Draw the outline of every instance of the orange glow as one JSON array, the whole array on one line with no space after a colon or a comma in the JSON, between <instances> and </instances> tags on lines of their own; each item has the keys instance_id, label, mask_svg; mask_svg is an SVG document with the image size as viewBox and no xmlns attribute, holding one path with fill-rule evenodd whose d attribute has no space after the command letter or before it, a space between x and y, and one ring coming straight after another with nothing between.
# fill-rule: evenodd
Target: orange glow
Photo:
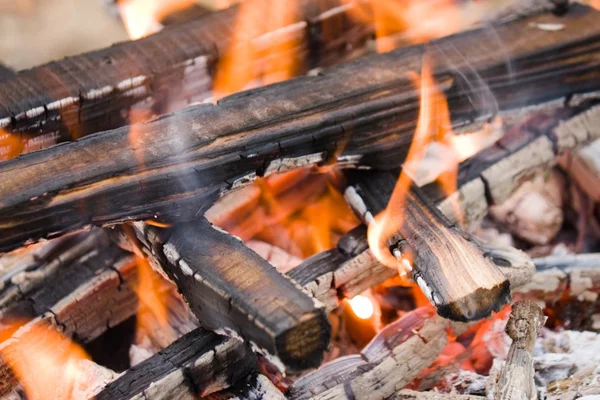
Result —
<instances>
[{"instance_id":1,"label":"orange glow","mask_svg":"<svg viewBox=\"0 0 600 400\"><path fill-rule=\"evenodd\" d=\"M370 298L362 295L358 295L348 301L355 315L361 319L369 319L373 315L374 311L374 307L373 303Z\"/></svg>"},{"instance_id":2,"label":"orange glow","mask_svg":"<svg viewBox=\"0 0 600 400\"><path fill-rule=\"evenodd\" d=\"M295 36L297 31L293 29L287 29L296 21L297 5L296 0L247 0L240 5L233 35L227 49L221 58L217 67L213 91L216 99L250 87L264 85L281 81L295 76L302 65L300 59L292 54L294 48L298 46L303 38Z\"/></svg>"},{"instance_id":3,"label":"orange glow","mask_svg":"<svg viewBox=\"0 0 600 400\"><path fill-rule=\"evenodd\" d=\"M134 40L147 36L160 30L162 26L159 22L167 15L173 12L189 7L195 3L195 0L121 0L118 4L120 13L130 38Z\"/></svg>"},{"instance_id":4,"label":"orange glow","mask_svg":"<svg viewBox=\"0 0 600 400\"><path fill-rule=\"evenodd\" d=\"M70 399L78 383L84 372L80 362L91 359L81 347L51 327L46 325L32 323L22 327L9 339L0 345L0 354L10 367L23 387L28 399L41 400Z\"/></svg>"},{"instance_id":5,"label":"orange glow","mask_svg":"<svg viewBox=\"0 0 600 400\"><path fill-rule=\"evenodd\" d=\"M16 157L22 153L25 146L25 142L20 138L18 134L10 133L0 129L0 161L4 161Z\"/></svg>"},{"instance_id":6,"label":"orange glow","mask_svg":"<svg viewBox=\"0 0 600 400\"><path fill-rule=\"evenodd\" d=\"M164 329L168 327L168 311L166 306L161 299L162 278L158 273L154 271L145 257L136 254L138 281L134 288L140 302L140 307L145 309L150 313L138 313L138 319L137 321L138 327L150 331L154 329Z\"/></svg>"},{"instance_id":7,"label":"orange glow","mask_svg":"<svg viewBox=\"0 0 600 400\"><path fill-rule=\"evenodd\" d=\"M382 52L389 52L403 43L422 43L458 32L474 24L500 5L490 1L471 2L464 2L453 0L344 0L345 4L350 5L354 16L364 23L373 24L377 41L377 51Z\"/></svg>"},{"instance_id":8,"label":"orange glow","mask_svg":"<svg viewBox=\"0 0 600 400\"><path fill-rule=\"evenodd\" d=\"M446 149L437 156L441 157L443 167L438 175L437 179L445 193L449 195L456 190L456 180L458 168L458 161L453 153L451 140L452 130L448 106L444 94L437 86L432 73L431 63L426 57L423 62L421 78L420 82L416 81L416 85L420 86L420 109L415 134L402 171L387 207L369 223L368 240L371 249L378 260L388 267L398 269L401 276L409 271L412 261L407 254L402 254L402 260L398 260L389 250L387 240L400 230L403 219L405 197L413 181L406 170L416 171L426 159L426 152L432 143Z\"/></svg>"}]
</instances>

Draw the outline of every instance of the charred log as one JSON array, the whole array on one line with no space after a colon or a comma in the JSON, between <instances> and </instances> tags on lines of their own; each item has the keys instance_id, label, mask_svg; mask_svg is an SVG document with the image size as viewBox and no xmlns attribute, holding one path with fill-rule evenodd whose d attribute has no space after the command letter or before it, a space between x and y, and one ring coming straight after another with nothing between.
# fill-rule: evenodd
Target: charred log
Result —
<instances>
[{"instance_id":1,"label":"charred log","mask_svg":"<svg viewBox=\"0 0 600 400\"><path fill-rule=\"evenodd\" d=\"M26 241L63 233L88 224L106 225L133 219L159 218L172 221L191 220L203 213L221 193L244 184L258 175L329 161L385 168L398 167L404 159L416 122L417 96L402 71L419 69L424 48L417 46L367 58L311 76L231 96L214 105L199 106L140 127L132 144L126 127L27 155L5 163L0 167L2 226L1 251L6 251ZM571 12L560 18L545 14L521 19L494 29L513 59L510 72L501 53L480 49L489 45L484 32L475 30L436 41L431 51L445 56L446 63L437 69L438 82L447 89L455 125L471 121L475 110L466 97L493 94L502 109L549 100L577 92L597 89L597 39L600 32L596 26L597 13L582 6L573 6ZM537 144L546 156L574 145L572 139L585 140L598 136L597 125L592 123L600 110L596 110L570 124L561 124L552 135L553 141L542 137ZM481 87L464 88L462 76L474 67L487 82L491 91ZM535 28L537 23L561 23L565 28L551 33ZM517 171L519 180L525 177L523 169ZM478 112L486 118L493 112Z\"/></svg>"},{"instance_id":2,"label":"charred log","mask_svg":"<svg viewBox=\"0 0 600 400\"><path fill-rule=\"evenodd\" d=\"M105 387L95 398L99 400L128 399L137 399L142 398L147 400L172 399L192 399L226 389L254 371L256 359L248 346L238 339L222 336L199 328L184 336L165 349L139 364Z\"/></svg>"},{"instance_id":3,"label":"charred log","mask_svg":"<svg viewBox=\"0 0 600 400\"><path fill-rule=\"evenodd\" d=\"M236 5L228 9L200 16L186 23L173 25L154 35L140 40L120 43L105 49L71 57L17 73L15 77L0 81L0 129L19 135L24 151L39 149L54 143L75 139L91 133L119 127L131 121L131 108L140 108L147 111L145 118L135 117L139 121L152 115L179 108L192 102L200 102L212 96L213 77L217 64L230 45L239 12L240 6ZM302 72L318 65L326 65L343 59L349 49L362 44L372 33L371 27L358 24L349 18L348 11L335 0L303 0L299 5L285 28L263 33L250 43L262 48L272 42L288 41L294 45L286 56L297 59ZM337 40L321 34L323 24L334 24L339 30ZM265 62L260 58L256 63Z\"/></svg>"},{"instance_id":4,"label":"charred log","mask_svg":"<svg viewBox=\"0 0 600 400\"><path fill-rule=\"evenodd\" d=\"M275 268L247 247L242 242L223 231L218 230L204 219L195 222L178 225L170 229L163 229L137 224L136 234L150 257L177 285L182 294L203 326L213 330L231 329L258 347L277 357L292 370L296 370L318 366L329 343L330 329L323 307L298 287L295 283L279 273Z\"/></svg>"}]
</instances>

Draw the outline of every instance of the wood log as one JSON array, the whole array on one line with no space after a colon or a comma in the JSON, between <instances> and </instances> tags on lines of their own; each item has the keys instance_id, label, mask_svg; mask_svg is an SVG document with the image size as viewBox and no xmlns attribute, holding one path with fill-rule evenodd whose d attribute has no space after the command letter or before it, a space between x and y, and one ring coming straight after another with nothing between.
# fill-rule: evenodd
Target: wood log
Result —
<instances>
[{"instance_id":1,"label":"wood log","mask_svg":"<svg viewBox=\"0 0 600 400\"><path fill-rule=\"evenodd\" d=\"M363 350L360 355L350 356L332 361L324 365L316 371L304 376L296 381L288 391L288 397L293 400L308 399L332 399L387 398L395 394L435 360L447 342L446 330L449 326L448 322L435 315L432 309L421 309L414 311L383 329Z\"/></svg>"},{"instance_id":2,"label":"wood log","mask_svg":"<svg viewBox=\"0 0 600 400\"><path fill-rule=\"evenodd\" d=\"M109 384L95 397L97 400L134 399L157 400L162 399L193 399L226 389L243 379L255 369L256 359L250 348L239 339L220 335L199 328L182 337L165 349L134 367Z\"/></svg>"},{"instance_id":3,"label":"wood log","mask_svg":"<svg viewBox=\"0 0 600 400\"><path fill-rule=\"evenodd\" d=\"M0 265L4 264L0 274L1 287L0 294L0 321L6 329L13 321L28 320L41 315L60 300L94 277L108 271L118 262L129 257L127 253L110 243L107 235L100 229L93 229L88 232L82 232L37 245L13 255L9 254L0 258Z\"/></svg>"},{"instance_id":4,"label":"wood log","mask_svg":"<svg viewBox=\"0 0 600 400\"><path fill-rule=\"evenodd\" d=\"M126 320L137 312L137 296L132 288L136 278L136 266L135 259L129 255L119 259L80 285L73 291L52 305L42 314L21 327L14 335L18 335L20 331L25 332L31 327L48 327L58 330L67 337L77 337L80 342L87 343L98 337L108 329ZM0 359L0 396L8 393L15 387L17 381L4 361ZM10 339L0 344L0 348L4 349L11 344Z\"/></svg>"},{"instance_id":5,"label":"wood log","mask_svg":"<svg viewBox=\"0 0 600 400\"><path fill-rule=\"evenodd\" d=\"M513 341L510 348L507 360L499 376L494 393L494 399L516 399L529 400L538 397L534 381L533 352L538 333L546 320L542 311L535 303L528 301L514 303L506 328L506 332Z\"/></svg>"},{"instance_id":6,"label":"wood log","mask_svg":"<svg viewBox=\"0 0 600 400\"><path fill-rule=\"evenodd\" d=\"M137 223L135 231L145 250L157 269L162 269L176 284L192 310L203 326L213 330L228 329L238 333L257 347L275 356L286 366L292 370L299 370L319 365L329 341L330 327L323 306L308 295L295 283L281 274L270 264L244 245L241 241L214 227L204 219L195 222L179 224L170 229L161 229Z\"/></svg>"},{"instance_id":7,"label":"wood log","mask_svg":"<svg viewBox=\"0 0 600 400\"><path fill-rule=\"evenodd\" d=\"M23 151L31 151L55 143L78 138L91 133L114 128L127 124L131 119L130 109L138 107L149 111L146 117L210 98L215 70L219 60L229 49L241 6L235 5L230 8L201 16L186 23L173 25L154 35L140 40L120 43L108 48L68 58L20 72L14 78L0 81L0 129L17 134L23 142ZM372 27L349 18L348 11L338 0L303 0L291 14L286 26L273 26L272 33L257 28L257 37L248 38L250 45L260 48L272 48L271 53L287 51L286 57L296 59L299 73L315 67L330 64L343 59L350 49L360 46L372 33ZM255 68L266 60L263 54L259 60L248 60L248 68ZM323 34L328 25L334 26L338 35L334 38ZM282 20L265 14L263 9L261 16L274 21ZM279 46L283 42L290 42L290 46ZM0 152L0 160L6 154Z\"/></svg>"},{"instance_id":8,"label":"wood log","mask_svg":"<svg viewBox=\"0 0 600 400\"><path fill-rule=\"evenodd\" d=\"M388 399L391 400L482 400L486 397L469 395L457 394L448 394L429 391L427 392L419 392L411 390L403 389Z\"/></svg>"},{"instance_id":9,"label":"wood log","mask_svg":"<svg viewBox=\"0 0 600 400\"><path fill-rule=\"evenodd\" d=\"M310 76L227 97L215 105L198 106L141 126L132 144L126 127L20 157L0 165L1 251L6 251L28 241L59 234L90 224L106 225L133 219L159 218L170 221L191 220L203 213L219 194L283 166L288 169L324 161L332 161L386 168L398 167L404 159L416 123L417 95L402 72L419 69L424 49L422 45L366 58ZM491 51L484 31L474 30L434 42L431 51L445 57L446 63L437 69L438 82L450 91L448 96L456 125L470 121L474 112L465 95L482 94L482 87L463 88L465 69L476 70L487 80L500 108L505 109L526 104L534 104L573 93L597 89L595 47L597 12L575 4L567 15L560 18L546 14L529 17L495 27L494 32L512 57L512 70L508 71L503 54ZM572 139L590 139L598 133L591 113L557 129L556 149L562 151L574 144ZM561 23L565 29L550 32L534 28L540 23ZM582 134L574 137L573 126L588 123ZM553 148L552 142L540 140L541 149ZM342 141L347 144L339 156Z\"/></svg>"},{"instance_id":10,"label":"wood log","mask_svg":"<svg viewBox=\"0 0 600 400\"><path fill-rule=\"evenodd\" d=\"M411 276L436 308L441 316L460 321L476 320L490 315L492 311L497 311L510 300L509 282L506 278L469 236L454 226L428 201L417 187L412 187L405 196L401 215L394 215L402 221L397 232L398 237L384 238L391 252L398 260L399 265L406 259L412 267ZM375 215L383 211L396 184L396 179L392 173L388 173L356 171L347 173L349 187L344 192L349 204L366 223L370 223ZM401 257L393 253L399 250Z\"/></svg>"}]
</instances>

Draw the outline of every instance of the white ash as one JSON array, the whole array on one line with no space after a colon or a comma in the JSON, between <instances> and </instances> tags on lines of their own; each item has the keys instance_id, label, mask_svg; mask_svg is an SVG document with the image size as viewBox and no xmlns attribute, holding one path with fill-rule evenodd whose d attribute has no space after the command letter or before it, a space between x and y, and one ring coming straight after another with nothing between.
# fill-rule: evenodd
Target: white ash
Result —
<instances>
[{"instance_id":1,"label":"white ash","mask_svg":"<svg viewBox=\"0 0 600 400\"><path fill-rule=\"evenodd\" d=\"M286 374L286 368L283 362L277 356L273 355L266 350L260 347L254 342L250 341L251 348L254 353L259 354L266 358L268 362L278 369L278 370L285 378Z\"/></svg>"},{"instance_id":2,"label":"white ash","mask_svg":"<svg viewBox=\"0 0 600 400\"><path fill-rule=\"evenodd\" d=\"M74 399L87 399L92 398L102 390L103 390L106 385L120 376L120 375L113 371L97 364L89 360L83 359L77 362L77 366L79 373L78 378L74 384L70 397Z\"/></svg>"},{"instance_id":3,"label":"white ash","mask_svg":"<svg viewBox=\"0 0 600 400\"><path fill-rule=\"evenodd\" d=\"M300 264L303 261L299 258L290 254L284 250L276 246L257 240L249 240L244 244L251 249L275 267L279 272L286 273Z\"/></svg>"}]
</instances>

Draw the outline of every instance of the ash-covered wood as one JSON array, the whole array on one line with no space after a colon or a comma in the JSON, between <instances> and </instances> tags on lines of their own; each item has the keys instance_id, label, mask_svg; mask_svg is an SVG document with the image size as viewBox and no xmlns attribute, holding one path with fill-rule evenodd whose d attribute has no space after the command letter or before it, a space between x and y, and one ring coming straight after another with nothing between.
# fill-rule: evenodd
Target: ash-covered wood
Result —
<instances>
[{"instance_id":1,"label":"ash-covered wood","mask_svg":"<svg viewBox=\"0 0 600 400\"><path fill-rule=\"evenodd\" d=\"M405 389L396 394L389 398L389 400L482 400L486 397L479 396L456 394L450 394L435 392L419 392L411 390Z\"/></svg>"},{"instance_id":2,"label":"ash-covered wood","mask_svg":"<svg viewBox=\"0 0 600 400\"><path fill-rule=\"evenodd\" d=\"M137 223L136 233L151 258L177 285L180 291L203 326L213 330L228 329L235 331L258 347L279 358L283 364L294 370L318 366L329 343L330 328L323 306L306 293L295 283L280 273L270 264L244 245L240 240L214 227L205 218L195 222L179 224L170 229L157 228Z\"/></svg>"},{"instance_id":3,"label":"ash-covered wood","mask_svg":"<svg viewBox=\"0 0 600 400\"><path fill-rule=\"evenodd\" d=\"M105 387L95 398L99 400L134 399L156 400L163 399L192 399L226 389L253 372L255 368L256 358L248 346L238 339L219 335L199 328L182 337L165 349L127 371L126 373Z\"/></svg>"},{"instance_id":4,"label":"ash-covered wood","mask_svg":"<svg viewBox=\"0 0 600 400\"><path fill-rule=\"evenodd\" d=\"M264 375L260 374L255 374L253 375L249 375L245 380L241 381L236 385L229 389L206 396L206 400L274 400L286 400L286 398L282 392Z\"/></svg>"},{"instance_id":5,"label":"ash-covered wood","mask_svg":"<svg viewBox=\"0 0 600 400\"><path fill-rule=\"evenodd\" d=\"M299 167L307 157L312 162L336 160L341 163L387 168L398 167L404 159L416 122L418 97L404 71L419 69L424 48L417 46L363 59L310 76L227 97L215 105L198 106L142 126L132 142L126 127L10 160L0 167L1 251L6 251L25 242L66 232L88 224L106 225L132 219L158 218L173 221L190 220L203 213L221 193L243 184L264 173L272 163ZM494 27L492 41L485 31L470 31L436 41L430 50L444 60L436 71L441 87L447 88L455 125L471 121L474 111L467 95L486 94L486 89L476 85L464 90L463 74L474 69L487 81L501 109L542 102L577 92L597 89L598 62L594 56L600 28L596 27L597 12L575 4L567 15L559 18L549 14L537 15ZM554 140L561 151L572 137L572 127L559 130L564 139ZM554 32L537 29L539 23L561 23L565 28ZM599 133L592 123L581 139L590 139ZM489 45L501 40L504 52L490 51ZM477 114L486 118L492 113L478 108ZM540 140L540 150L551 148L546 140ZM507 52L512 58L509 70L504 56ZM347 144L338 158L341 143ZM581 127L584 121L570 123ZM594 118L591 114L579 120ZM577 68L568 64L577 61Z\"/></svg>"},{"instance_id":6,"label":"ash-covered wood","mask_svg":"<svg viewBox=\"0 0 600 400\"><path fill-rule=\"evenodd\" d=\"M7 327L11 320L22 320L36 317L44 313L58 301L94 277L110 270L117 263L129 255L111 243L102 229L93 229L89 232L82 232L39 244L15 254L8 254L0 258L0 282L0 321Z\"/></svg>"},{"instance_id":7,"label":"ash-covered wood","mask_svg":"<svg viewBox=\"0 0 600 400\"><path fill-rule=\"evenodd\" d=\"M137 312L137 296L133 290L133 286L137 278L135 258L131 256L124 256L119 259L82 283L73 291L52 305L47 305L48 309L43 314L24 325L14 334L19 336L19 331L25 332L32 327L50 327L47 329L57 329L67 337L77 337L80 342L87 343L98 337L108 329L126 320ZM4 362L0 361L0 395L8 393L15 387L17 383L13 375ZM11 344L11 338L0 345L4 349ZM66 348L59 348L56 352L67 351Z\"/></svg>"},{"instance_id":8,"label":"ash-covered wood","mask_svg":"<svg viewBox=\"0 0 600 400\"><path fill-rule=\"evenodd\" d=\"M91 133L118 127L131 121L130 109L137 108L148 111L145 117L135 116L137 121L211 97L214 74L221 57L228 52L240 12L240 5L235 5L230 8L201 16L186 23L173 25L154 35L140 40L120 43L104 49L67 58L17 73L15 77L0 80L0 128L15 133L24 141L23 150L29 151L45 147L53 143L75 139ZM340 7L341 2L336 0L304 0L296 5L287 22L268 13L273 9L257 10L262 18L270 19L272 32L256 28L256 37L248 38L249 45L262 49L272 47L271 51L255 60L247 60L249 68L258 68L266 57L281 56L274 53L286 51L285 57L295 59L299 73L315 67L330 64L340 60L354 47L359 47L372 33L372 28L349 17L347 8ZM336 27L336 38L322 34L327 23ZM277 26L275 21L281 21L282 26ZM290 46L280 46L288 41ZM6 154L0 152L0 160Z\"/></svg>"},{"instance_id":9,"label":"ash-covered wood","mask_svg":"<svg viewBox=\"0 0 600 400\"><path fill-rule=\"evenodd\" d=\"M400 214L395 217L402 219L397 232L398 238L384 238L389 244L390 251L400 250L403 259L410 260L412 277L443 317L461 321L476 320L490 315L492 311L497 311L510 300L509 282L506 278L470 237L453 225L428 201L417 187L413 187L406 193ZM385 209L396 182L395 174L389 173L356 171L347 173L350 185L346 190L346 196L351 206L368 224L373 217Z\"/></svg>"},{"instance_id":10,"label":"ash-covered wood","mask_svg":"<svg viewBox=\"0 0 600 400\"><path fill-rule=\"evenodd\" d=\"M363 350L360 355L347 357L332 361L319 369L297 380L290 389L288 395L292 400L311 399L337 399L388 398L398 392L424 369L432 363L447 343L447 330L450 326L449 322L435 315L434 309L418 309L384 328Z\"/></svg>"},{"instance_id":11,"label":"ash-covered wood","mask_svg":"<svg viewBox=\"0 0 600 400\"><path fill-rule=\"evenodd\" d=\"M534 381L533 352L538 333L545 321L542 310L534 303L530 301L520 301L513 305L511 314L506 327L506 332L513 341L508 354L506 362L498 378L494 391L494 400L513 400L517 399L528 400L537 398L537 393Z\"/></svg>"}]
</instances>

